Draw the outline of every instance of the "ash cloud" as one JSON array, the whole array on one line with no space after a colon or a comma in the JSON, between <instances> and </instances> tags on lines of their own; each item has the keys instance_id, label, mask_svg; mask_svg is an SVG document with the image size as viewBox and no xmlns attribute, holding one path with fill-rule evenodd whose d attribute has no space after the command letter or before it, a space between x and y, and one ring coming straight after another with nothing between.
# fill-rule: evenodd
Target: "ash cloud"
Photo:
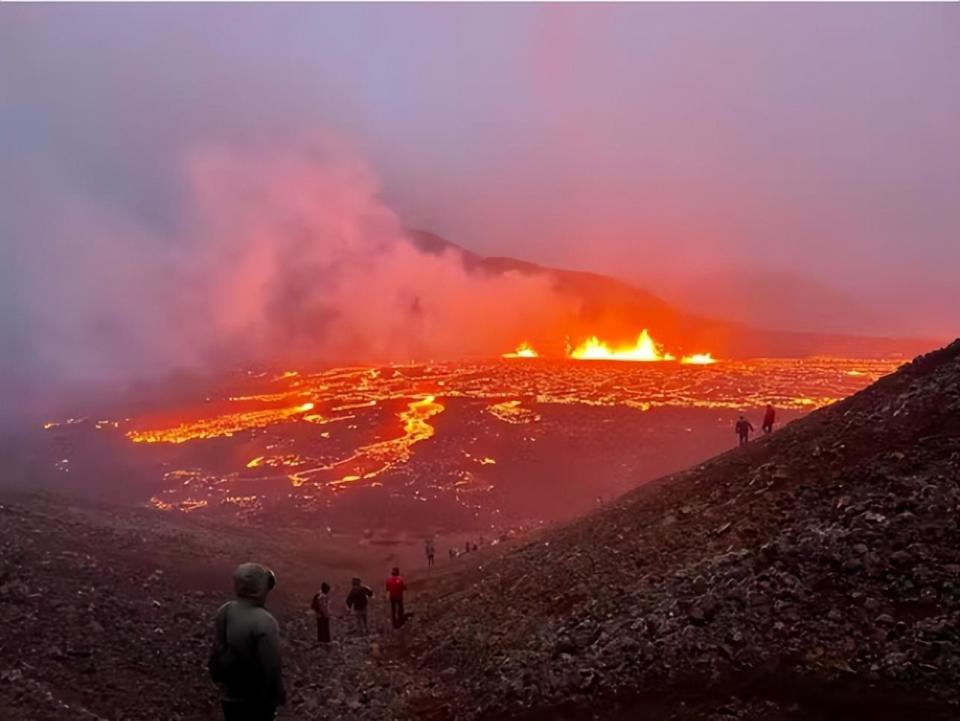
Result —
<instances>
[{"instance_id":1,"label":"ash cloud","mask_svg":"<svg viewBox=\"0 0 960 721\"><path fill-rule=\"evenodd\" d=\"M283 364L453 358L504 351L534 329L560 326L576 309L554 292L547 276L512 275L494 276L466 270L456 250L437 255L418 250L398 217L379 198L376 174L347 143L324 135L283 142L208 145L185 153L177 174L182 204L176 229L169 233L75 194L54 213L25 208L32 233L16 236L17 272L23 281L14 288L16 343L3 355L20 384L54 387L134 380L184 369L205 369L252 363Z\"/></svg>"},{"instance_id":2,"label":"ash cloud","mask_svg":"<svg viewBox=\"0 0 960 721\"><path fill-rule=\"evenodd\" d=\"M960 260L956 126L960 102L955 13L928 7L767 9L628 6L104 5L6 5L0 5L0 389L0 416L29 392L49 396L58 388L281 355L335 359L467 354L512 334L514 320L548 325L566 310L539 281L496 280L464 274L455 259L420 254L403 238L403 224L438 232L478 253L611 274L665 295L690 311L784 327L939 336L956 335L955 267ZM794 304L770 278L785 268L797 278ZM684 290L720 270L707 294Z\"/></svg>"}]
</instances>

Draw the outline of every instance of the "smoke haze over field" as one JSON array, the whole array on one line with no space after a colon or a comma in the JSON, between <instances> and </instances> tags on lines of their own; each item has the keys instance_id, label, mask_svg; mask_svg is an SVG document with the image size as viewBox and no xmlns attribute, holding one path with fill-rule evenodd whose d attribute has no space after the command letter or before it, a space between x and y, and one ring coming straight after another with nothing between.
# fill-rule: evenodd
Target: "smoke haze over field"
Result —
<instances>
[{"instance_id":1,"label":"smoke haze over field","mask_svg":"<svg viewBox=\"0 0 960 721\"><path fill-rule=\"evenodd\" d=\"M484 255L510 255L546 264L611 273L706 313L719 311L768 326L949 337L960 322L953 296L960 253L960 73L960 15L953 6L299 6L6 6L0 7L0 273L3 383L22 389L30 379L84 380L127 377L263 354L279 359L461 354L512 341L520 325L551 325L573 311L542 282L528 279L484 280L467 275L452 259L418 253L403 237L401 227L425 227ZM786 276L794 290L781 314L777 297Z\"/></svg>"},{"instance_id":2,"label":"smoke haze over field","mask_svg":"<svg viewBox=\"0 0 960 721\"><path fill-rule=\"evenodd\" d=\"M83 202L31 220L41 224L36 240L18 249L19 270L31 283L19 288L22 326L14 349L36 371L60 381L91 382L142 377L177 368L193 369L243 362L292 363L329 360L351 361L464 356L510 347L531 328L550 328L576 309L556 294L545 276L468 274L458 254L426 254L415 247L396 216L377 199L377 180L366 165L337 139L315 137L276 145L210 146L188 152L181 169L183 198L177 225L166 233L139 219L116 217Z\"/></svg>"}]
</instances>

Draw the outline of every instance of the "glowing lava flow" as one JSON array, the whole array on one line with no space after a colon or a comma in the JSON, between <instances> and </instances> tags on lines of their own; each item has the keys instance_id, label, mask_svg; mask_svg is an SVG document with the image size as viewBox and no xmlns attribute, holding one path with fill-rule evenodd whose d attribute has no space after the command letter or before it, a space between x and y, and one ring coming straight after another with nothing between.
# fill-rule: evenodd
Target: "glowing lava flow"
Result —
<instances>
[{"instance_id":1,"label":"glowing lava flow","mask_svg":"<svg viewBox=\"0 0 960 721\"><path fill-rule=\"evenodd\" d=\"M398 414L404 425L404 435L398 438L379 442L360 448L351 460L372 461L378 467L346 475L332 482L332 486L364 479L369 479L381 474L395 465L409 461L412 455L412 446L421 441L428 439L434 435L435 429L427 422L431 417L443 411L445 407L436 401L435 396L427 395L421 399L409 403L407 410Z\"/></svg>"},{"instance_id":2,"label":"glowing lava flow","mask_svg":"<svg viewBox=\"0 0 960 721\"><path fill-rule=\"evenodd\" d=\"M512 352L503 354L502 357L507 358L534 358L539 356L536 350L531 347L527 342L523 342Z\"/></svg>"},{"instance_id":3,"label":"glowing lava flow","mask_svg":"<svg viewBox=\"0 0 960 721\"><path fill-rule=\"evenodd\" d=\"M224 436L231 436L236 432L263 427L287 420L313 409L315 404L309 402L293 407L227 414L213 418L203 419L169 428L140 431L132 430L125 435L135 443L156 443L161 442L178 444L197 439L206 439Z\"/></svg>"},{"instance_id":4,"label":"glowing lava flow","mask_svg":"<svg viewBox=\"0 0 960 721\"><path fill-rule=\"evenodd\" d=\"M510 400L490 405L486 410L492 415L502 421L507 423L516 424L527 423L540 421L541 417L533 411L527 408L522 407L520 400Z\"/></svg>"},{"instance_id":5,"label":"glowing lava flow","mask_svg":"<svg viewBox=\"0 0 960 721\"><path fill-rule=\"evenodd\" d=\"M712 364L717 362L717 359L713 358L711 353L702 353L700 354L694 354L682 357L680 362L683 364L706 365Z\"/></svg>"},{"instance_id":6,"label":"glowing lava flow","mask_svg":"<svg viewBox=\"0 0 960 721\"><path fill-rule=\"evenodd\" d=\"M623 346L616 348L612 348L606 343L601 341L595 336L591 337L569 352L569 358L581 360L599 360L640 361L647 362L676 360L672 354L662 352L659 345L653 341L647 330L643 329L636 342L633 346Z\"/></svg>"}]
</instances>

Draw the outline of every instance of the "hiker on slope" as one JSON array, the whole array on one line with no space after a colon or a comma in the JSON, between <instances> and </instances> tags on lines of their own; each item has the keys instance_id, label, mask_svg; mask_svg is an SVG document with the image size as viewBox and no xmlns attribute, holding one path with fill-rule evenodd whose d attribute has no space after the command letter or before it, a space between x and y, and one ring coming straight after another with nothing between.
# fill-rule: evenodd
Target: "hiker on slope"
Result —
<instances>
[{"instance_id":1,"label":"hiker on slope","mask_svg":"<svg viewBox=\"0 0 960 721\"><path fill-rule=\"evenodd\" d=\"M391 610L391 617L393 628L398 628L403 625L405 618L403 597L406 587L404 580L400 575L400 571L398 567L394 567L390 576L386 581L386 588L389 598Z\"/></svg>"},{"instance_id":2,"label":"hiker on slope","mask_svg":"<svg viewBox=\"0 0 960 721\"><path fill-rule=\"evenodd\" d=\"M762 427L763 434L768 434L772 432L776 417L776 413L774 408L771 404L767 404L766 410L763 418Z\"/></svg>"},{"instance_id":3,"label":"hiker on slope","mask_svg":"<svg viewBox=\"0 0 960 721\"><path fill-rule=\"evenodd\" d=\"M747 444L749 440L749 435L754 429L751 423L742 415L740 415L735 425L735 430L738 437L740 446Z\"/></svg>"},{"instance_id":4,"label":"hiker on slope","mask_svg":"<svg viewBox=\"0 0 960 721\"><path fill-rule=\"evenodd\" d=\"M425 542L425 552L427 563L428 568L433 567L435 560L435 547L433 538L428 538Z\"/></svg>"},{"instance_id":5,"label":"hiker on slope","mask_svg":"<svg viewBox=\"0 0 960 721\"><path fill-rule=\"evenodd\" d=\"M373 595L373 590L364 585L359 577L352 578L352 587L346 598L346 605L348 609L352 611L356 622L356 627L358 634L364 636L368 634L368 608L369 600Z\"/></svg>"},{"instance_id":6,"label":"hiker on slope","mask_svg":"<svg viewBox=\"0 0 960 721\"><path fill-rule=\"evenodd\" d=\"M330 585L326 582L322 582L319 592L313 596L311 604L311 608L316 615L317 631L317 642L328 645L331 641L330 624L329 599Z\"/></svg>"},{"instance_id":7,"label":"hiker on slope","mask_svg":"<svg viewBox=\"0 0 960 721\"><path fill-rule=\"evenodd\" d=\"M276 584L276 578L272 571L257 563L243 563L234 571L234 585L237 598L221 606L215 617L215 638L209 662L209 671L212 679L220 685L223 711L225 721L273 721L278 706L284 705L286 697L282 674L278 623L265 606L267 596Z\"/></svg>"}]
</instances>

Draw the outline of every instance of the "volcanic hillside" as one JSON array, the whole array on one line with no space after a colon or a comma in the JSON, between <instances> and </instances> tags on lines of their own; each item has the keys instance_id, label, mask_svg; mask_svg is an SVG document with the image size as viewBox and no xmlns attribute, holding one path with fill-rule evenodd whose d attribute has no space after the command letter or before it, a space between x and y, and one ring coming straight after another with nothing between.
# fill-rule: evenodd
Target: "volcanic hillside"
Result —
<instances>
[{"instance_id":1,"label":"volcanic hillside","mask_svg":"<svg viewBox=\"0 0 960 721\"><path fill-rule=\"evenodd\" d=\"M421 660L457 687L459 717L498 719L519 717L572 718L589 709L607 719L730 718L775 719L958 718L960 695L960 343L918 359L849 399L814 413L768 437L625 495L615 505L484 562L474 575L450 578L434 591L434 613L417 633Z\"/></svg>"},{"instance_id":2,"label":"volcanic hillside","mask_svg":"<svg viewBox=\"0 0 960 721\"><path fill-rule=\"evenodd\" d=\"M431 254L453 253L459 255L464 266L468 271L498 275L508 273L550 276L558 293L576 300L580 308L577 326L568 330L574 335L633 340L641 328L648 328L658 341L692 353L708 349L718 356L727 358L772 357L800 357L821 355L855 357L905 356L921 352L940 342L912 339L894 339L827 333L811 333L770 330L700 316L674 306L648 291L601 274L551 268L508 257L482 257L430 232L411 231L410 238L420 250ZM551 340L532 337L536 347L546 348Z\"/></svg>"},{"instance_id":3,"label":"volcanic hillside","mask_svg":"<svg viewBox=\"0 0 960 721\"><path fill-rule=\"evenodd\" d=\"M230 594L230 572L236 563L253 558L276 567L280 582L269 603L281 624L289 697L288 719L498 721L516 718L572 721L596 713L607 721L901 719L956 719L960 705L960 342L915 361L856 395L692 470L657 481L582 520L409 575L411 621L399 632L391 631L382 592L375 599L372 637L350 638L347 618L334 619L335 646L318 649L306 605L320 578L332 580L337 614L350 577L358 572L378 589L389 566L422 563L420 539L404 546L372 546L317 530L230 524L44 496L3 493L0 511L0 718L30 721L186 721L219 719L215 690L205 675L212 613Z\"/></svg>"}]
</instances>

